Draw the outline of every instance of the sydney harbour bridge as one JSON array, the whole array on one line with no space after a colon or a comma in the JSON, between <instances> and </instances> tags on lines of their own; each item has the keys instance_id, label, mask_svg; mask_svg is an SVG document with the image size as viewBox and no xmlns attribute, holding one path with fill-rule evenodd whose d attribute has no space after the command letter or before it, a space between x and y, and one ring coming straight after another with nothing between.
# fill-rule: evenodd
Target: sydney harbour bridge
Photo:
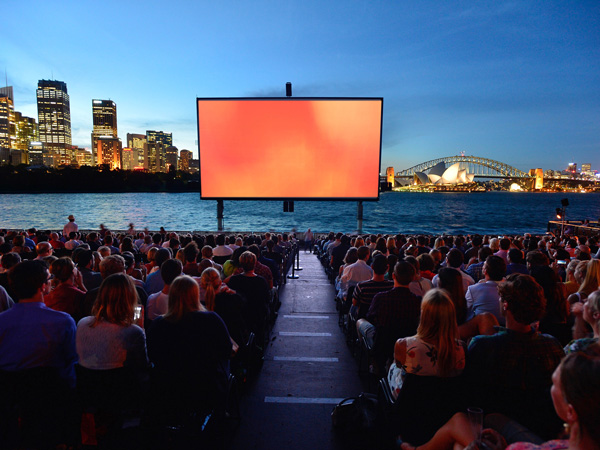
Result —
<instances>
[{"instance_id":1,"label":"sydney harbour bridge","mask_svg":"<svg viewBox=\"0 0 600 450\"><path fill-rule=\"evenodd\" d=\"M519 180L528 184L532 184L536 178L541 176L541 169L532 170L529 174L507 164L491 159L480 157L462 154L434 159L397 172L392 168L388 167L386 173L386 179L389 184L393 182L393 186L398 186L410 183L416 174L426 172L443 162L447 168L458 163L461 169L477 178L494 179L510 179Z\"/></svg>"}]
</instances>

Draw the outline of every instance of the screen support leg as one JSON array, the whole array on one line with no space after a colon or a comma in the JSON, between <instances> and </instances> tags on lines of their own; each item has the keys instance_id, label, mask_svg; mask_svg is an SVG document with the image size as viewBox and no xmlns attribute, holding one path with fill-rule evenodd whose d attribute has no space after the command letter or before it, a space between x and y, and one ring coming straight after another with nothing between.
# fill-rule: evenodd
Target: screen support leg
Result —
<instances>
[{"instance_id":1,"label":"screen support leg","mask_svg":"<svg viewBox=\"0 0 600 450\"><path fill-rule=\"evenodd\" d=\"M358 233L362 233L363 221L363 202L358 200L357 205L357 225Z\"/></svg>"},{"instance_id":2,"label":"screen support leg","mask_svg":"<svg viewBox=\"0 0 600 450\"><path fill-rule=\"evenodd\" d=\"M217 200L217 215L218 227L218 231L223 231L223 221L224 217L223 213L224 209L224 205L223 200Z\"/></svg>"}]
</instances>

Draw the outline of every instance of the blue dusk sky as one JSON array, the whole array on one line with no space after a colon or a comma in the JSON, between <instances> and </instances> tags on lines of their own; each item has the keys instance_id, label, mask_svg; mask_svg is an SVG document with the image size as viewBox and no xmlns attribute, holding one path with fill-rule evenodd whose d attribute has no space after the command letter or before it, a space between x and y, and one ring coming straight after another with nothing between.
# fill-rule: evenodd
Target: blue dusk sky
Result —
<instances>
[{"instance_id":1,"label":"blue dusk sky","mask_svg":"<svg viewBox=\"0 0 600 450\"><path fill-rule=\"evenodd\" d=\"M600 169L600 1L402 1L190 1L64 1L56 2L19 0L4 3L0 41L0 69L6 70L8 85L14 86L15 109L37 119L36 88L39 79L56 79L67 83L71 104L73 144L89 148L92 126L91 99L111 99L117 103L119 137L125 142L127 133L144 133L148 129L172 132L175 146L197 152L196 97L285 96L285 82L293 82L293 96L340 97L384 97L382 168L393 166L397 171L428 160L461 153L499 160L523 170L532 168L563 169L570 162L591 163L593 169Z\"/></svg>"}]
</instances>

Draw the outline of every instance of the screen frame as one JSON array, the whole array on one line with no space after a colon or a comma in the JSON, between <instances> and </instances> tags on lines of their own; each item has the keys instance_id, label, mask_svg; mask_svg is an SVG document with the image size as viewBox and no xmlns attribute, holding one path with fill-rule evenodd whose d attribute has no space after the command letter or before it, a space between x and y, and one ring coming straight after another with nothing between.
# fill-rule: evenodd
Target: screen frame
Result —
<instances>
[{"instance_id":1,"label":"screen frame","mask_svg":"<svg viewBox=\"0 0 600 450\"><path fill-rule=\"evenodd\" d=\"M383 97L196 97L196 110L197 114L196 118L198 145L199 181L200 200L220 200L251 201L379 201L380 191L381 157L382 151L383 129L383 109L384 101ZM200 128L200 101L379 101L381 105L380 115L379 144L379 156L378 163L379 171L377 175L377 195L373 197L229 197L202 196L202 168Z\"/></svg>"}]
</instances>

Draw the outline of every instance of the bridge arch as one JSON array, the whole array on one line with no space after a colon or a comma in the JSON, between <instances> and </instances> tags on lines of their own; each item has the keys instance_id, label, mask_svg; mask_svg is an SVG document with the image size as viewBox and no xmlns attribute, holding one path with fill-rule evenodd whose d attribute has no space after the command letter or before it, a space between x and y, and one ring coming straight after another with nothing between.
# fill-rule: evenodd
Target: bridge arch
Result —
<instances>
[{"instance_id":1,"label":"bridge arch","mask_svg":"<svg viewBox=\"0 0 600 450\"><path fill-rule=\"evenodd\" d=\"M481 176L497 176L530 178L529 174L504 163L489 159L475 156L463 155L444 157L425 162L404 170L397 172L395 176L413 176L415 172L425 172L441 162L448 164L462 163L461 168L467 168L467 173L472 173Z\"/></svg>"}]
</instances>

